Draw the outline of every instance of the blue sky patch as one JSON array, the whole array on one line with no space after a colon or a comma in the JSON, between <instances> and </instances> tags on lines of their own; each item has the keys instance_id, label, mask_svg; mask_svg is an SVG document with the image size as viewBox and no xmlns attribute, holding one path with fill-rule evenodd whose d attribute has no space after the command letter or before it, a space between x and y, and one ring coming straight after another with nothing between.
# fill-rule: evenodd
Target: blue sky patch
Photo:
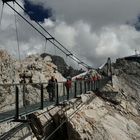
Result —
<instances>
[{"instance_id":1,"label":"blue sky patch","mask_svg":"<svg viewBox=\"0 0 140 140\"><path fill-rule=\"evenodd\" d=\"M30 18L32 20L39 22L44 22L44 20L52 17L53 16L52 11L52 9L50 8L46 9L41 5L36 5L31 2L27 0L24 0L24 7L26 11L27 11Z\"/></svg>"}]
</instances>

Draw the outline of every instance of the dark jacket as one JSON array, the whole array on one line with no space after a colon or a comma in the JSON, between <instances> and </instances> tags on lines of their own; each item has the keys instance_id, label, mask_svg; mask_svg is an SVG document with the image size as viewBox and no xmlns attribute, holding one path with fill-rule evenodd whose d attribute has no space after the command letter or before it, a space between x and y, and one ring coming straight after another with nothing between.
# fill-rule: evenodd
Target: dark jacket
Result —
<instances>
[{"instance_id":1,"label":"dark jacket","mask_svg":"<svg viewBox=\"0 0 140 140\"><path fill-rule=\"evenodd\" d=\"M52 92L50 91L55 90L55 86L57 82L57 79L55 79L51 78L48 82L48 86L46 87L48 92Z\"/></svg>"}]
</instances>

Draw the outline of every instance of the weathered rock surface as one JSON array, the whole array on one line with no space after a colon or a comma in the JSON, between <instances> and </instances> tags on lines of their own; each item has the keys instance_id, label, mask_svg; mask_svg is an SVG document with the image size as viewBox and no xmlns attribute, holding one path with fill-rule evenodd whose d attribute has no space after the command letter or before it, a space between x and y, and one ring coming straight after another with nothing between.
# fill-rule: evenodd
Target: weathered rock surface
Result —
<instances>
[{"instance_id":1,"label":"weathered rock surface","mask_svg":"<svg viewBox=\"0 0 140 140\"><path fill-rule=\"evenodd\" d=\"M137 62L132 62L121 60L114 64L113 86L109 82L100 92L88 94L83 94L78 102L81 103L79 108L76 101L71 101L66 104L64 108L61 106L56 108L51 111L49 109L45 109L42 111L37 112L29 116L32 121L33 121L32 125L25 126L20 130L13 136L10 138L15 140L22 139L33 139L40 138L49 132L48 136L57 126L59 126L64 119L66 122L64 128L59 129L57 133L51 139L59 139L58 136L62 135L61 139L74 140L135 140L140 140L140 73L139 75L140 68L140 64ZM66 79L57 71L57 66L52 63L52 58L49 56L41 57L38 55L32 55L25 59L21 63L16 60L12 59L6 52L2 51L0 53L0 66L1 64L0 75L1 73L0 83L17 82L21 81L19 75L23 70L28 76L32 75L33 82L46 82L53 74L58 80L62 81ZM14 103L13 95L14 91L14 88L6 87L0 88L0 108L2 112L15 107L10 103ZM27 96L28 97L27 104L30 104L36 102L39 95L39 88L33 89L33 86L28 86L26 90ZM12 122L6 123L0 124L0 133L3 134L6 132L14 131L21 124ZM34 134L31 130L32 127L36 129ZM29 91L32 93L30 97L27 91ZM20 95L20 100L24 96ZM21 102L20 105L24 105ZM14 76L14 78L10 78ZM36 124L38 127L37 129Z\"/></svg>"},{"instance_id":2,"label":"weathered rock surface","mask_svg":"<svg viewBox=\"0 0 140 140\"><path fill-rule=\"evenodd\" d=\"M114 70L113 83L113 87L111 84L107 84L97 95L99 97L95 97L90 103L86 105L78 112L76 114L68 123L69 137L69 139L82 140L121 140L119 139L128 140L139 140L140 138L140 77L139 73L140 69L140 63L131 61L121 60L114 64ZM72 111L71 109L68 113Z\"/></svg>"},{"instance_id":3,"label":"weathered rock surface","mask_svg":"<svg viewBox=\"0 0 140 140\"><path fill-rule=\"evenodd\" d=\"M45 56L47 57L43 58L38 55L33 55L26 58L20 62L17 60L13 58L5 51L1 50L0 53L0 84L5 84L18 83L21 81L20 74L24 73L28 76L32 75L32 79L33 83L46 82L47 84L48 78L49 80L51 76L55 76L56 77L58 81L65 81L65 79L57 70L57 66L52 63L52 60L50 56ZM3 112L15 109L15 87L9 86L11 85L7 85L5 86L0 86L0 108L1 112ZM40 87L35 87L28 85L25 90L24 88L26 98L23 103L23 101L24 95L22 94L23 88L22 86L19 86L19 100L20 106L24 106L24 104L30 104L39 102L40 98ZM9 122L8 123L4 123L0 124L0 134L6 133L7 132L13 128L18 127L19 123L12 122L14 123ZM18 132L24 135L20 135L20 137L24 138L26 134L25 135L26 130L29 132L28 128L25 126L23 129L23 133ZM48 99L48 94L46 89L45 92L47 93L43 96ZM14 140L18 139L17 140L20 138L15 136ZM26 84L30 81L27 79ZM30 90L30 94L28 94L29 92ZM24 129L25 127L25 131L24 133Z\"/></svg>"},{"instance_id":4,"label":"weathered rock surface","mask_svg":"<svg viewBox=\"0 0 140 140\"><path fill-rule=\"evenodd\" d=\"M117 106L111 103L107 102L106 102L102 99L98 97L95 97L90 103L90 104L85 105L81 110L77 112L73 118L68 122L69 138L69 139L80 140L119 140L121 139L126 140L130 140L134 139L136 140L140 139L140 119L138 114L134 116L128 111L128 112L122 107L121 106ZM68 111L68 114L72 112L73 111L72 109Z\"/></svg>"}]
</instances>

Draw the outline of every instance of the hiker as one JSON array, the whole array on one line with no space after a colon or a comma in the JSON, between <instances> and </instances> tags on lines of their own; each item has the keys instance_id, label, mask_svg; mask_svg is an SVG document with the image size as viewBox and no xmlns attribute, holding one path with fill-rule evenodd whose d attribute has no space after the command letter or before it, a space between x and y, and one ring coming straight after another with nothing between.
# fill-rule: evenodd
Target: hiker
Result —
<instances>
[{"instance_id":1,"label":"hiker","mask_svg":"<svg viewBox=\"0 0 140 140\"><path fill-rule=\"evenodd\" d=\"M53 75L50 80L48 82L48 86L46 87L49 94L49 100L52 101L54 100L56 87L57 85L57 80Z\"/></svg>"},{"instance_id":2,"label":"hiker","mask_svg":"<svg viewBox=\"0 0 140 140\"><path fill-rule=\"evenodd\" d=\"M70 78L69 79L68 78L65 84L65 85L67 92L67 100L69 100L69 95L70 89L72 85L72 82Z\"/></svg>"}]
</instances>

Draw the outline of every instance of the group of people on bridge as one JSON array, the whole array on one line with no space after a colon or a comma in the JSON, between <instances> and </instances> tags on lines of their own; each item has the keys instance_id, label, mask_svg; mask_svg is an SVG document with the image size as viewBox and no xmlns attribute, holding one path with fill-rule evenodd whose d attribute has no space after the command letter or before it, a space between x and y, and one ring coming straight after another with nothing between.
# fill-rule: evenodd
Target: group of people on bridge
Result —
<instances>
[{"instance_id":1,"label":"group of people on bridge","mask_svg":"<svg viewBox=\"0 0 140 140\"><path fill-rule=\"evenodd\" d=\"M56 91L58 87L58 83L57 79L53 76L49 79L48 83L47 88L46 86L47 91L49 94L49 99L50 101L54 101ZM95 75L91 77L92 76L86 76L82 78L83 77L78 78L77 76L75 79L75 81L86 81L89 86L90 84L90 82L94 82L101 79L101 76L97 74L95 74ZM67 100L69 100L70 89L72 88L72 80L69 76L69 78L67 78L66 83L65 81L64 85L66 88L67 96Z\"/></svg>"}]
</instances>

